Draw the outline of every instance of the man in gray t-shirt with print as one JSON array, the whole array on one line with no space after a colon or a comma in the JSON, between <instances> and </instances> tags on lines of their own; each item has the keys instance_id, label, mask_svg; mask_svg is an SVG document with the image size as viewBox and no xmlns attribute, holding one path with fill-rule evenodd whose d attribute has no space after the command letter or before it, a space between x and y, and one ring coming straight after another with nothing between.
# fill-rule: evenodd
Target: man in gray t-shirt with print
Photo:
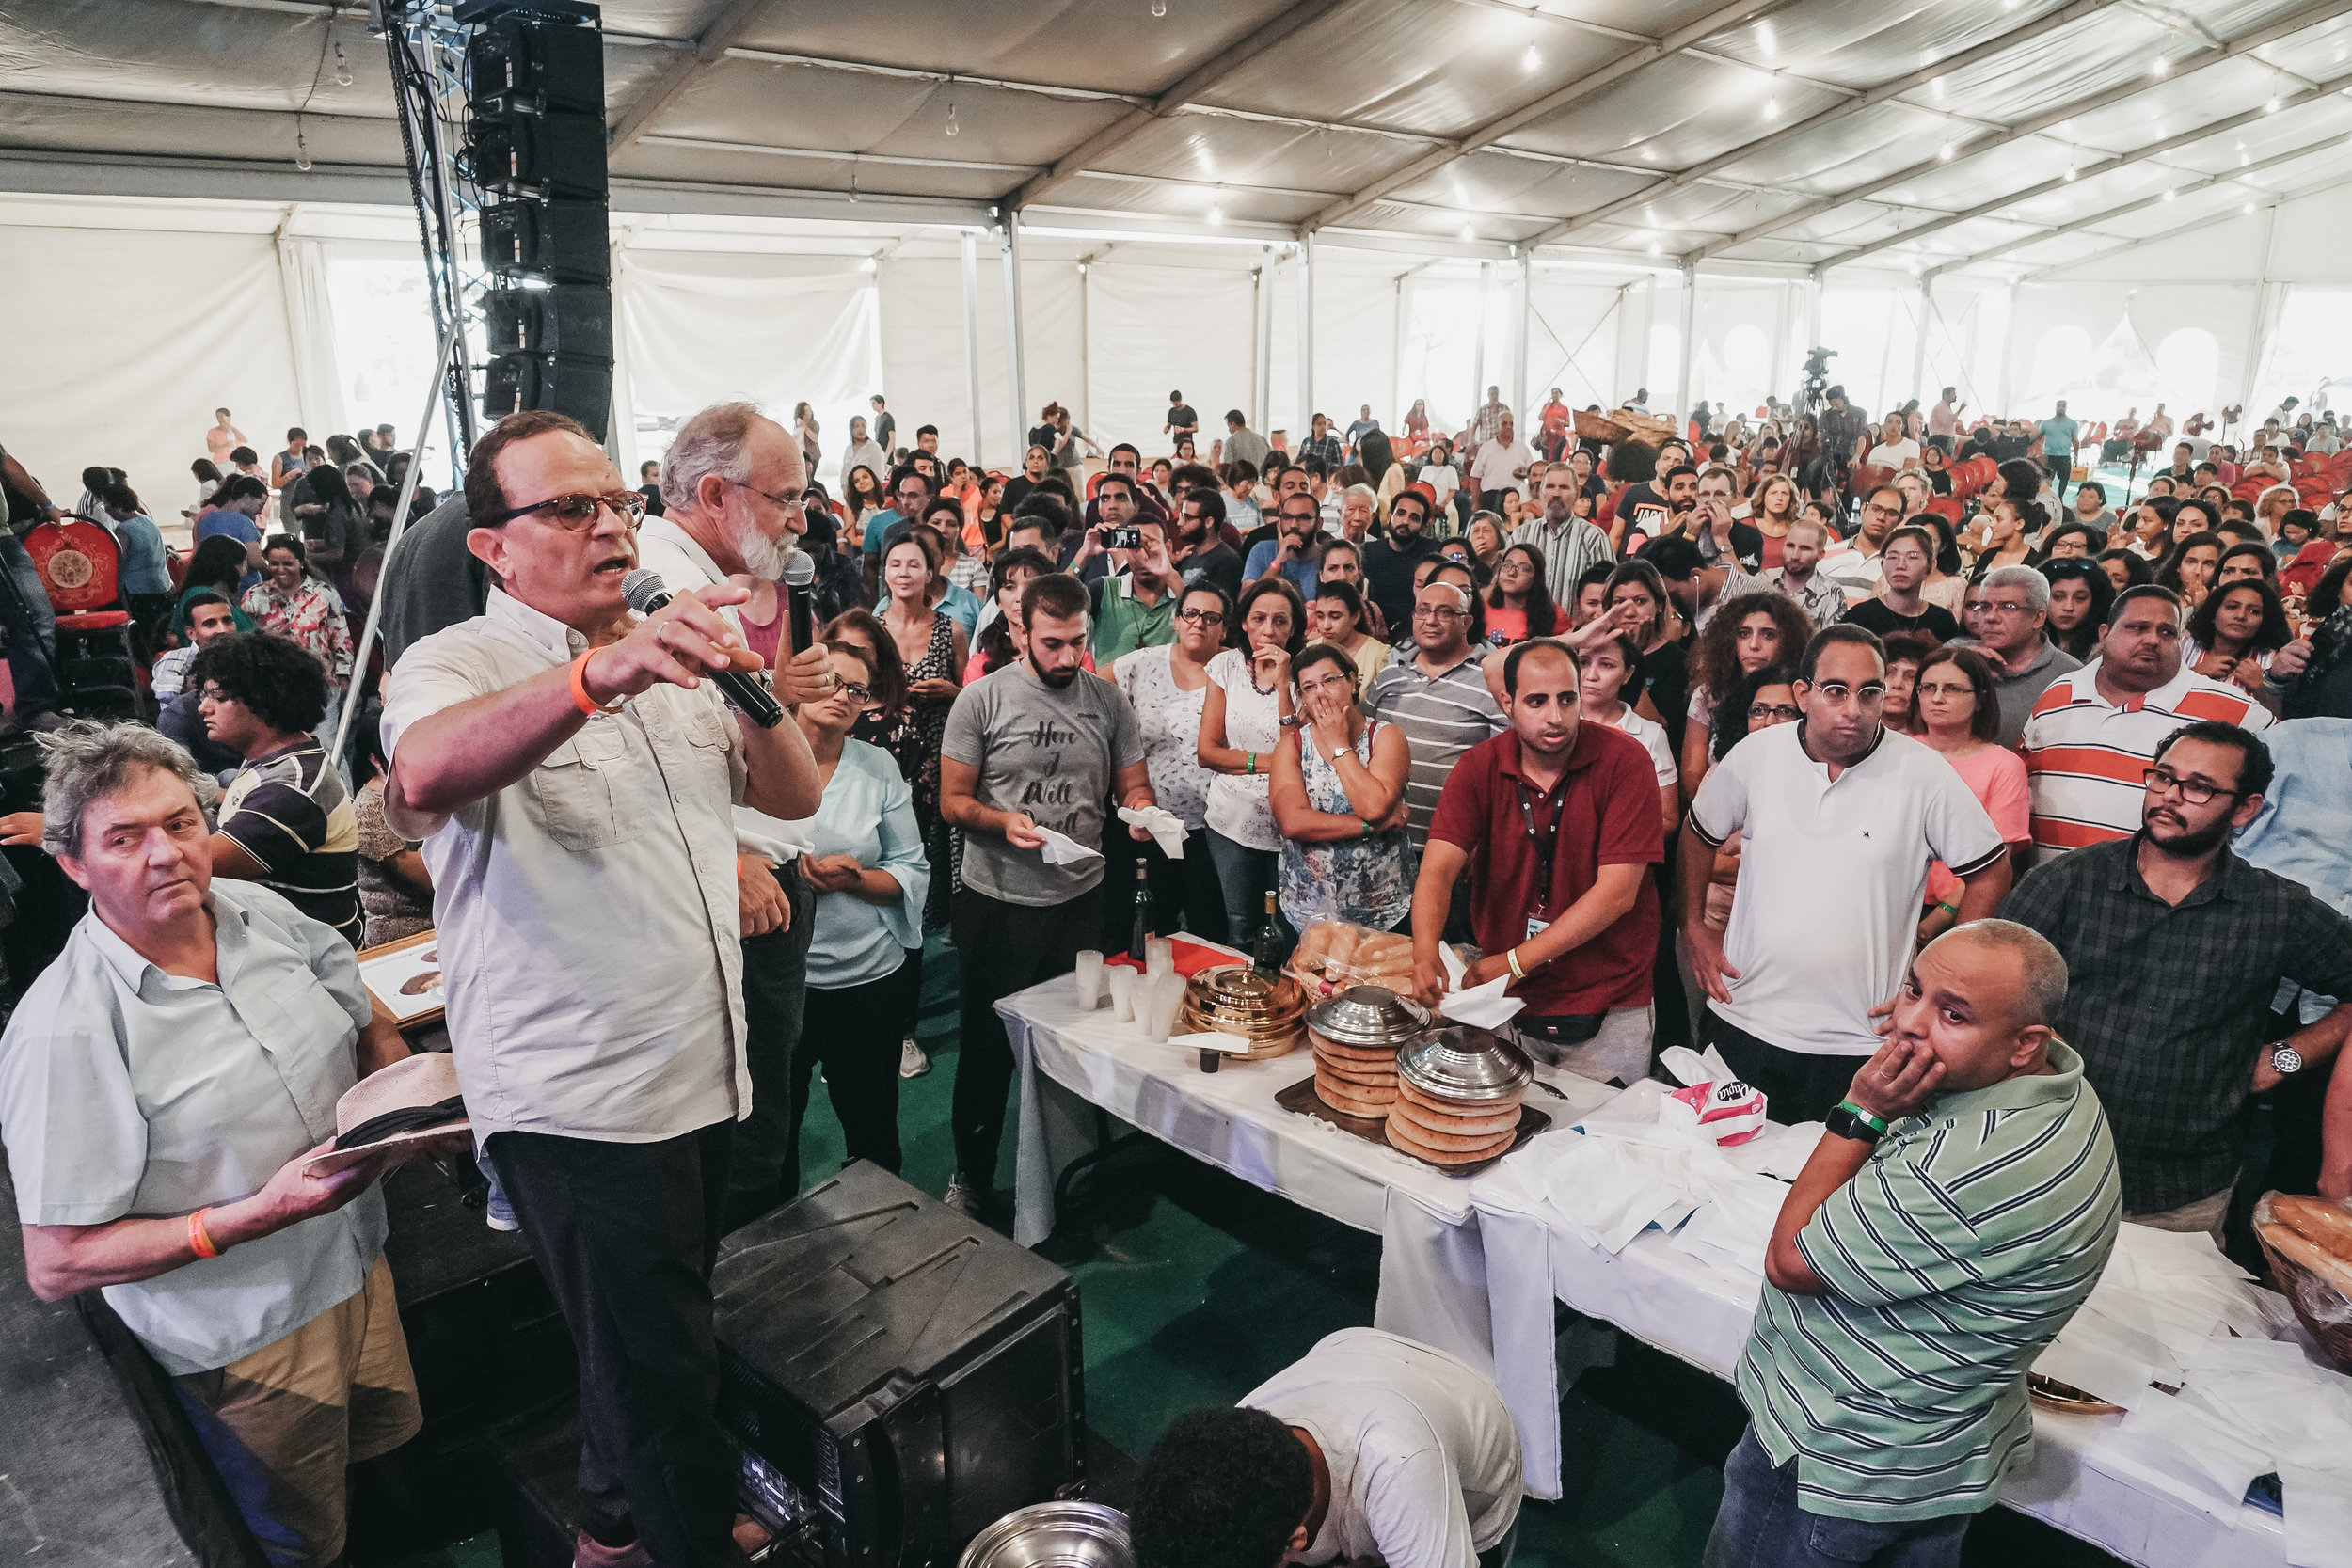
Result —
<instances>
[{"instance_id":1,"label":"man in gray t-shirt with print","mask_svg":"<svg viewBox=\"0 0 2352 1568\"><path fill-rule=\"evenodd\" d=\"M1058 573L1037 578L1025 591L1020 610L1028 646L1023 658L963 689L950 711L942 744L941 811L965 836L961 887L955 894L952 924L962 992L960 1053L950 1114L958 1164L946 1200L977 1217L992 1195L1013 1061L996 1001L1074 967L1075 953L1098 935L1102 917L1103 839L1111 798L1127 808L1154 804L1137 718L1117 687L1081 669L1089 641L1089 596L1076 578ZM1055 864L1047 855L1070 850L1047 833L1061 835L1092 852Z\"/></svg>"}]
</instances>

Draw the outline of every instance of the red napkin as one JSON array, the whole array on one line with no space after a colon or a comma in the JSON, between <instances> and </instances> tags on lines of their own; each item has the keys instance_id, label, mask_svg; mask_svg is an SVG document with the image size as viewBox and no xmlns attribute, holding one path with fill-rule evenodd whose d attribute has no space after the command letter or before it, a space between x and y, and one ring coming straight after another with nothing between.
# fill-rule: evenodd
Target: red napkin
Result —
<instances>
[{"instance_id":1,"label":"red napkin","mask_svg":"<svg viewBox=\"0 0 2352 1568\"><path fill-rule=\"evenodd\" d=\"M1175 937L1172 941L1172 962L1176 972L1188 977L1209 967L1248 961L1224 948ZM1105 957L1105 966L1120 966L1140 971L1147 967L1123 952Z\"/></svg>"}]
</instances>

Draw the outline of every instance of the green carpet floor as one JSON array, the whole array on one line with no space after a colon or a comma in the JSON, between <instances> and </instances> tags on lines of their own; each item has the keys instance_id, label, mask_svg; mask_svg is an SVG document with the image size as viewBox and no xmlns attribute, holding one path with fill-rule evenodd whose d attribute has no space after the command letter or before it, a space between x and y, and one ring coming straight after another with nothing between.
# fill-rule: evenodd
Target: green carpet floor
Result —
<instances>
[{"instance_id":1,"label":"green carpet floor","mask_svg":"<svg viewBox=\"0 0 2352 1568\"><path fill-rule=\"evenodd\" d=\"M1191 1407L1231 1402L1337 1328L1372 1322L1378 1275L1378 1240L1296 1207L1154 1143L1116 1155L1041 1251L1078 1277L1085 1309L1088 1419L1097 1434L1122 1454L1141 1458L1169 1418ZM1525 1506L1517 1562L1523 1568L1694 1568L1721 1496L1721 1466L1745 1418L1727 1384L1621 1337L1614 1365L1587 1370L1563 1401L1565 1497ZM907 1180L929 1193L944 1193L953 1164L946 1123L957 1026L954 954L935 936L927 954L921 1039L936 1064L929 1076L901 1083L900 1119ZM1966 1560L1975 1568L2086 1568L2117 1560L2008 1510L1994 1510L1972 1529ZM843 1154L839 1126L818 1092L803 1127L803 1169L811 1178L836 1167ZM497 1544L487 1536L400 1562L400 1568L496 1568ZM1009 1132L997 1183L1009 1193L1013 1158Z\"/></svg>"}]
</instances>

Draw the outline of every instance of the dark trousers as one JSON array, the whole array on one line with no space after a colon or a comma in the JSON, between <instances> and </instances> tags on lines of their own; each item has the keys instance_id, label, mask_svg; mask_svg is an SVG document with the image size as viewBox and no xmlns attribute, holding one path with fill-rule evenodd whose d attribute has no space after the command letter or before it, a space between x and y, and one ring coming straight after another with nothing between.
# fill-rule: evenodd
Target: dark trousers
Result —
<instances>
[{"instance_id":1,"label":"dark trousers","mask_svg":"<svg viewBox=\"0 0 2352 1568\"><path fill-rule=\"evenodd\" d=\"M753 1087L752 1114L737 1125L726 1185L728 1229L747 1222L788 1198L797 1190L792 1164L794 1139L793 1058L803 1031L806 958L813 923L814 895L794 864L774 872L791 905L791 919L785 928L742 940L742 980L745 1006L747 1064Z\"/></svg>"},{"instance_id":2,"label":"dark trousers","mask_svg":"<svg viewBox=\"0 0 2352 1568\"><path fill-rule=\"evenodd\" d=\"M642 1539L660 1568L731 1562L736 1456L714 1415L718 1380L710 1275L719 1239L733 1122L723 1122L659 1142L624 1144L517 1132L493 1133L486 1148L533 1257L559 1306L578 1350L582 1447L578 1484L583 1528L608 1545Z\"/></svg>"},{"instance_id":3,"label":"dark trousers","mask_svg":"<svg viewBox=\"0 0 2352 1568\"><path fill-rule=\"evenodd\" d=\"M53 666L56 649L56 614L33 561L19 537L0 527L0 570L5 570L10 581L0 587L0 631L7 639L6 657L15 692L14 715L20 721L54 708L60 694Z\"/></svg>"},{"instance_id":4,"label":"dark trousers","mask_svg":"<svg viewBox=\"0 0 2352 1568\"><path fill-rule=\"evenodd\" d=\"M813 1072L822 1064L828 1097L844 1133L848 1160L866 1159L896 1174L902 1168L898 1117L900 1025L910 981L919 985L919 963L902 963L889 974L869 982L835 989L810 988L806 993L802 1043L791 1063L794 1192L800 1189L799 1134L810 1099Z\"/></svg>"},{"instance_id":5,"label":"dark trousers","mask_svg":"<svg viewBox=\"0 0 2352 1568\"><path fill-rule=\"evenodd\" d=\"M955 894L952 935L958 953L961 995L959 1055L950 1108L958 1175L984 1193L993 1186L1014 1065L1004 1023L993 1008L996 1001L1045 979L1073 971L1075 953L1098 937L1104 894L1099 885L1060 905L1035 907L1003 902L964 886Z\"/></svg>"},{"instance_id":6,"label":"dark trousers","mask_svg":"<svg viewBox=\"0 0 2352 1568\"><path fill-rule=\"evenodd\" d=\"M1152 928L1155 934L1171 934L1181 929L1210 942L1228 943L1229 928L1217 869L1210 852L1206 828L1187 832L1183 858L1171 859L1153 843L1137 847L1148 866L1147 876L1152 904Z\"/></svg>"},{"instance_id":7,"label":"dark trousers","mask_svg":"<svg viewBox=\"0 0 2352 1568\"><path fill-rule=\"evenodd\" d=\"M1705 1043L1714 1046L1740 1079L1766 1094L1768 1114L1772 1120L1787 1124L1821 1119L1847 1096L1854 1076L1867 1057L1812 1054L1791 1051L1763 1040L1732 1025L1708 1005L1703 1023Z\"/></svg>"},{"instance_id":8,"label":"dark trousers","mask_svg":"<svg viewBox=\"0 0 2352 1568\"><path fill-rule=\"evenodd\" d=\"M1702 1557L1703 1568L1957 1568L1972 1513L1914 1521L1879 1522L1813 1513L1802 1508L1795 1458L1775 1468L1749 1426L1725 1463L1724 1498Z\"/></svg>"}]
</instances>

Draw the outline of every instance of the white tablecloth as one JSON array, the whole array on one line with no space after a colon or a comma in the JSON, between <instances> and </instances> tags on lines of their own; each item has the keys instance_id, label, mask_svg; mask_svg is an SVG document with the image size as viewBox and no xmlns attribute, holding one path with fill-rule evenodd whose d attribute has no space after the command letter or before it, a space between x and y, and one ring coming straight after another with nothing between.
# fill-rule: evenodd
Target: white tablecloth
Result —
<instances>
[{"instance_id":1,"label":"white tablecloth","mask_svg":"<svg viewBox=\"0 0 2352 1568\"><path fill-rule=\"evenodd\" d=\"M1099 1148L1100 1111L1109 1113L1113 1135L1138 1129L1197 1158L1327 1217L1383 1237L1375 1326L1441 1348L1496 1378L1522 1439L1528 1492L1545 1499L1562 1496L1555 1299L1728 1380L1743 1350L1756 1291L1645 1232L1616 1256L1587 1245L1548 1216L1540 1179L1548 1141L1617 1091L1562 1071L1538 1069L1567 1100L1534 1091L1527 1101L1552 1117L1552 1127L1512 1157L1468 1179L1450 1175L1274 1104L1274 1095L1312 1072L1308 1053L1256 1062L1229 1059L1215 1075L1200 1071L1195 1052L1149 1042L1137 1027L1077 1006L1074 979L1064 975L999 1002L1019 1069L1015 1241L1033 1246L1052 1233L1054 1184L1071 1162ZM2278 1518L2248 1506L2225 1522L2198 1510L2162 1475L2090 1449L2114 1418L2037 1415L2036 1458L2004 1483L2002 1502L2149 1568L2283 1568L2283 1532Z\"/></svg>"},{"instance_id":2,"label":"white tablecloth","mask_svg":"<svg viewBox=\"0 0 2352 1568\"><path fill-rule=\"evenodd\" d=\"M1538 1164L1504 1164L1477 1194L1497 1334L1494 1350L1506 1398L1523 1433L1558 1406L1555 1348L1546 1321L1538 1334L1532 1301L1556 1299L1729 1381L1745 1348L1757 1289L1671 1245L1662 1232L1649 1229L1615 1255L1587 1243L1546 1214L1551 1203L1539 1190ZM2242 1504L2229 1519L2218 1519L2181 1497L2184 1489L2157 1472L2122 1456L2091 1451L2099 1437L2123 1418L2057 1415L2037 1409L2035 1457L2003 1482L2001 1502L2147 1568L2283 1568L2283 1527L2277 1516Z\"/></svg>"},{"instance_id":3,"label":"white tablecloth","mask_svg":"<svg viewBox=\"0 0 2352 1568\"><path fill-rule=\"evenodd\" d=\"M1064 975L998 1002L1019 1069L1014 1239L1033 1246L1052 1233L1054 1187L1063 1169L1099 1146L1098 1107L1114 1118L1113 1135L1137 1128L1192 1156L1319 1213L1383 1238L1375 1326L1445 1350L1501 1381L1496 1344L1541 1338L1549 1368L1552 1302L1548 1287L1502 1299L1505 1309L1533 1313L1533 1323L1496 1323L1476 1194L1508 1168L1508 1161L1470 1177L1455 1177L1274 1103L1274 1095L1312 1074L1312 1057L1303 1050L1261 1062L1229 1058L1215 1074L1200 1072L1195 1051L1150 1042L1136 1025L1114 1023L1107 1006L1089 1013L1077 1006L1074 978ZM1512 1404L1522 1435L1528 1489L1547 1499L1560 1496L1557 1400ZM1531 1090L1527 1102L1552 1117L1551 1137L1616 1091L1573 1075L1544 1069L1540 1075L1568 1098Z\"/></svg>"}]
</instances>

